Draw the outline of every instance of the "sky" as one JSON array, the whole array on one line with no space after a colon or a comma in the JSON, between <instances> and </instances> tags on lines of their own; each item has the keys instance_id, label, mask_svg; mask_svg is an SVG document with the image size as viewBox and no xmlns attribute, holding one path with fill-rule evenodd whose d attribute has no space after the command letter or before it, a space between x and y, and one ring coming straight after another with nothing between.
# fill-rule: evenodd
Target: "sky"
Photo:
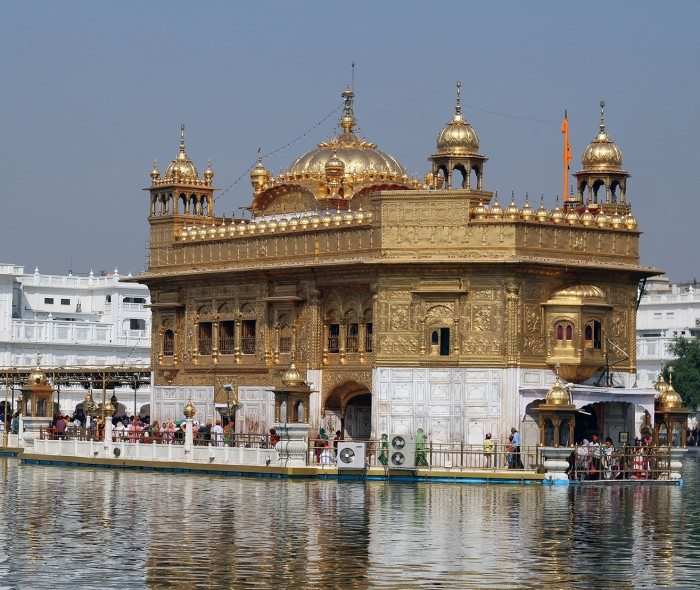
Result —
<instances>
[{"instance_id":1,"label":"sky","mask_svg":"<svg viewBox=\"0 0 700 590\"><path fill-rule=\"evenodd\" d=\"M488 156L483 187L498 192L506 205L513 190L520 205L527 191L535 204L542 193L549 208L562 190L560 121L566 108L571 122L572 171L578 169L582 151L597 132L600 99L605 99L607 131L622 151L624 168L631 174L627 194L641 231L641 263L666 271L673 281L700 279L698 248L698 177L700 2L419 2L130 2L0 2L0 199L0 261L47 273L107 271L143 272L148 236L148 174L156 157L162 170L177 153L180 123L186 123L187 152L202 173L210 156L220 192L214 211L228 216L252 200L248 171L260 146L265 154L303 136L265 159L275 176L303 153L337 133L339 95L351 79L351 62L355 61L355 109L360 134L400 161L410 173L424 177L437 134L454 112L455 82L461 79L463 113L479 135L481 152Z\"/></svg>"}]
</instances>

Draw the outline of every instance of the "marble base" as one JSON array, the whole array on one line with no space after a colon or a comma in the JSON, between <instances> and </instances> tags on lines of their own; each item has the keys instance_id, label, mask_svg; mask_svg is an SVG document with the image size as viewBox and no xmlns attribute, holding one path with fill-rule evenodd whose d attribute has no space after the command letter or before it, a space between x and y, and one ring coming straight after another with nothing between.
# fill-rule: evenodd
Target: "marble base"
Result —
<instances>
[{"instance_id":1,"label":"marble base","mask_svg":"<svg viewBox=\"0 0 700 590\"><path fill-rule=\"evenodd\" d=\"M24 428L23 438L25 447L34 447L34 440L38 438L42 428L46 429L51 426L52 419L47 417L40 417L24 416L22 421Z\"/></svg>"},{"instance_id":2,"label":"marble base","mask_svg":"<svg viewBox=\"0 0 700 590\"><path fill-rule=\"evenodd\" d=\"M569 482L569 478L565 471L569 468L568 458L573 449L566 447L541 447L540 453L544 460L545 476L545 481L555 484L562 485L567 485Z\"/></svg>"},{"instance_id":3,"label":"marble base","mask_svg":"<svg viewBox=\"0 0 700 590\"><path fill-rule=\"evenodd\" d=\"M296 423L292 424L278 423L274 423L274 427L280 439L275 448L279 453L280 466L285 467L298 467L306 465L306 455L308 447L308 443L307 439L309 430L309 423Z\"/></svg>"}]
</instances>

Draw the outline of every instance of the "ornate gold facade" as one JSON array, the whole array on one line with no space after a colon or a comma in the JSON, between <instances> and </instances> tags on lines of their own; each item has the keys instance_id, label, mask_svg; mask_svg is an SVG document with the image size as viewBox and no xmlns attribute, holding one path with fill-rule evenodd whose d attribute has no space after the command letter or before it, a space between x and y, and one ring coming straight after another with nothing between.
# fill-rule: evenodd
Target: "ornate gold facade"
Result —
<instances>
[{"instance_id":1,"label":"ornate gold facade","mask_svg":"<svg viewBox=\"0 0 700 590\"><path fill-rule=\"evenodd\" d=\"M311 371L321 371L321 409L341 408L358 393L372 393L372 371L378 367L429 368L550 368L559 363L564 378L578 383L602 369L606 353L625 351L627 358L616 365L616 371L632 372L635 365L635 322L637 281L656 272L639 265L639 232L628 208L607 213L593 201L563 210L500 205L482 186L485 157L478 153L478 138L456 108L455 117L439 135L427 186L407 178L399 163L353 133L352 92L347 88L340 136L297 159L290 168L275 180L260 161L251 174L253 220L215 217L212 205L211 167L202 181L195 172L161 181L157 169L152 172L149 269L136 279L150 286L153 312L153 363L156 385L214 385L217 402L227 401L222 384L280 386L281 373L294 361L304 377ZM450 188L453 174L462 174L461 188Z\"/></svg>"}]
</instances>

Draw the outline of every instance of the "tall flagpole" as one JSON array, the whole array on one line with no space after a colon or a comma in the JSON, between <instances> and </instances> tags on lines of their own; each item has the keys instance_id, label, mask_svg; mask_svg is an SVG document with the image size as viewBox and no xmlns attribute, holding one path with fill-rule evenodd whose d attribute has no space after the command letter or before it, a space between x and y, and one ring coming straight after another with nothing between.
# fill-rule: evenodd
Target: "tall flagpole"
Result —
<instances>
[{"instance_id":1,"label":"tall flagpole","mask_svg":"<svg viewBox=\"0 0 700 590\"><path fill-rule=\"evenodd\" d=\"M566 110L565 111L564 118L562 122L561 131L563 135L563 201L565 209L569 200L569 191L568 186L570 163L572 158L569 140L569 129L568 114Z\"/></svg>"}]
</instances>

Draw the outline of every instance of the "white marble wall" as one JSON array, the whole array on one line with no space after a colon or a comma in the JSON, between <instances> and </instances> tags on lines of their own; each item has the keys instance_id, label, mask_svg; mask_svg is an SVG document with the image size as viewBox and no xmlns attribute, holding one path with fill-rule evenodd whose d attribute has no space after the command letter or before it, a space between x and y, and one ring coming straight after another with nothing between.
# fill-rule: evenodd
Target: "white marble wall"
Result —
<instances>
[{"instance_id":1,"label":"white marble wall","mask_svg":"<svg viewBox=\"0 0 700 590\"><path fill-rule=\"evenodd\" d=\"M373 372L372 436L378 438L383 433L414 433L421 427L433 442L463 442L471 444L481 444L485 434L490 431L495 439L499 440L506 436L517 415L517 391L506 394L505 387L512 377L508 372L513 370L488 369L435 368L377 368ZM514 397L512 401L503 398Z\"/></svg>"},{"instance_id":2,"label":"white marble wall","mask_svg":"<svg viewBox=\"0 0 700 590\"><path fill-rule=\"evenodd\" d=\"M215 420L214 405L214 387L166 386L154 386L152 390L151 413L151 420L158 420L160 423L184 419L183 410L188 400L192 401L197 410L194 419L203 423L209 420Z\"/></svg>"},{"instance_id":3,"label":"white marble wall","mask_svg":"<svg viewBox=\"0 0 700 590\"><path fill-rule=\"evenodd\" d=\"M264 434L271 428L274 421L274 396L271 385L262 385L258 386L240 386L238 389L238 400L239 406L236 412L236 431L243 433L257 433Z\"/></svg>"}]
</instances>

